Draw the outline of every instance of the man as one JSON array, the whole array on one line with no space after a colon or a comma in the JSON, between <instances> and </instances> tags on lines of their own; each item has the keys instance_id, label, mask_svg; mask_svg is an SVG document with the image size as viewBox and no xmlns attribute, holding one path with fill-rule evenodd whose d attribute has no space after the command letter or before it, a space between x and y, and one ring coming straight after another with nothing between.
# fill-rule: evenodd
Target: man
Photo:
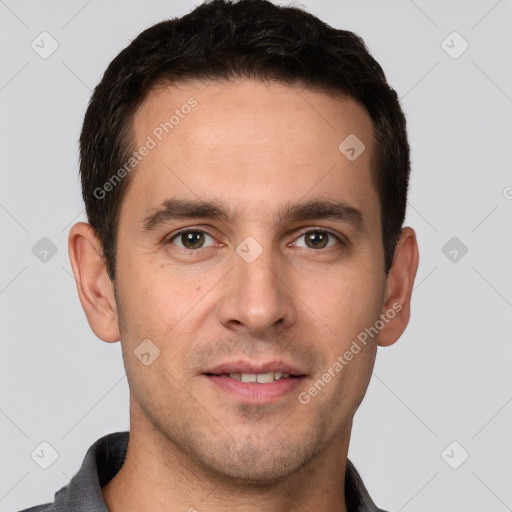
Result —
<instances>
[{"instance_id":1,"label":"man","mask_svg":"<svg viewBox=\"0 0 512 512\"><path fill-rule=\"evenodd\" d=\"M180 19L165 21L143 32L113 60L94 93L86 114L80 140L82 189L89 223L78 223L70 230L69 251L80 299L90 325L97 336L108 343L120 340L130 389L130 432L110 434L90 447L82 467L69 484L55 495L55 503L29 509L51 511L167 512L172 511L278 510L367 512L378 511L347 455L353 416L365 394L379 346L390 346L401 336L409 320L411 294L418 263L418 249L413 229L403 228L410 166L404 116L383 72L356 34L332 28L302 10L276 6L264 0L213 0Z\"/></svg>"}]
</instances>

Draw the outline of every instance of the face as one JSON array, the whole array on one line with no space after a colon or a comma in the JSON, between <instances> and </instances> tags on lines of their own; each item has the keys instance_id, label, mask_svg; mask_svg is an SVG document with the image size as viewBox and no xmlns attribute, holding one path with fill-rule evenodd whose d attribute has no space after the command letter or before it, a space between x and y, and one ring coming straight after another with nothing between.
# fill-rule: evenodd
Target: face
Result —
<instances>
[{"instance_id":1,"label":"face","mask_svg":"<svg viewBox=\"0 0 512 512\"><path fill-rule=\"evenodd\" d=\"M173 86L151 93L134 117L135 146L154 145L138 163L122 205L118 233L116 299L122 347L131 393L132 425L161 439L215 474L257 482L272 481L289 475L335 446L347 446L352 418L366 390L375 358L377 338L370 338L348 362L344 355L367 327L374 326L382 312L386 285L379 200L370 172L375 145L371 117L355 101L284 86L241 81L227 84ZM337 147L352 133L365 144L365 150L353 161ZM146 365L133 354L143 350ZM171 128L162 126L175 113Z\"/></svg>"}]
</instances>

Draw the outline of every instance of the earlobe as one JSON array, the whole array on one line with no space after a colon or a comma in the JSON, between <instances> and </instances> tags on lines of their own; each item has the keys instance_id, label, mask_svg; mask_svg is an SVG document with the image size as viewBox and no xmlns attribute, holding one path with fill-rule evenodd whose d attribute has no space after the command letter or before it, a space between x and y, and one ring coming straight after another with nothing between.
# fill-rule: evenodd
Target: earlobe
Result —
<instances>
[{"instance_id":1,"label":"earlobe","mask_svg":"<svg viewBox=\"0 0 512 512\"><path fill-rule=\"evenodd\" d=\"M76 224L71 228L68 240L68 247L71 264L75 278L79 297L90 327L99 338L107 342L114 342L120 339L116 304L113 285L108 276L106 267L103 261L101 245L92 228L89 224L82 222Z\"/></svg>"},{"instance_id":2,"label":"earlobe","mask_svg":"<svg viewBox=\"0 0 512 512\"><path fill-rule=\"evenodd\" d=\"M389 320L379 334L379 346L389 346L396 342L405 330L409 321L411 296L419 261L419 254L415 231L409 227L404 227L396 247L392 266L387 278L383 310L382 314Z\"/></svg>"}]
</instances>

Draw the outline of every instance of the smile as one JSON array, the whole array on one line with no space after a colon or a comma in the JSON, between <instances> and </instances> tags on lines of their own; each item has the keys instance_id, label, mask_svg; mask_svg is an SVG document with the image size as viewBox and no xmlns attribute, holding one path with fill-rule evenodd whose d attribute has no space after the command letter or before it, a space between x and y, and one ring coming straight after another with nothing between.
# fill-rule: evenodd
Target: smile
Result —
<instances>
[{"instance_id":1,"label":"smile","mask_svg":"<svg viewBox=\"0 0 512 512\"><path fill-rule=\"evenodd\" d=\"M258 383L262 384L277 381L284 379L290 378L290 373L274 372L269 372L267 373L262 373L256 374L252 373L229 373L229 377L236 380L246 383Z\"/></svg>"}]
</instances>

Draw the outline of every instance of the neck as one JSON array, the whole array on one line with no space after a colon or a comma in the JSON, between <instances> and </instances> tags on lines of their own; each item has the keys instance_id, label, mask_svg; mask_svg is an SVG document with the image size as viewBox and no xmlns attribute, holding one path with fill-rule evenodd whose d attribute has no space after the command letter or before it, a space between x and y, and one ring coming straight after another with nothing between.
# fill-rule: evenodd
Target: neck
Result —
<instances>
[{"instance_id":1,"label":"neck","mask_svg":"<svg viewBox=\"0 0 512 512\"><path fill-rule=\"evenodd\" d=\"M228 503L230 511L241 511L320 510L324 512L347 512L345 501L344 486L350 427L347 435L334 440L324 451L297 471L280 481L264 484L235 481L223 475L213 473L199 464L189 454L185 453L167 438L154 430L148 432L146 426L132 420L129 445L125 462L116 476L101 489L109 512L166 512L173 510L191 512L215 512L226 511Z\"/></svg>"}]
</instances>

